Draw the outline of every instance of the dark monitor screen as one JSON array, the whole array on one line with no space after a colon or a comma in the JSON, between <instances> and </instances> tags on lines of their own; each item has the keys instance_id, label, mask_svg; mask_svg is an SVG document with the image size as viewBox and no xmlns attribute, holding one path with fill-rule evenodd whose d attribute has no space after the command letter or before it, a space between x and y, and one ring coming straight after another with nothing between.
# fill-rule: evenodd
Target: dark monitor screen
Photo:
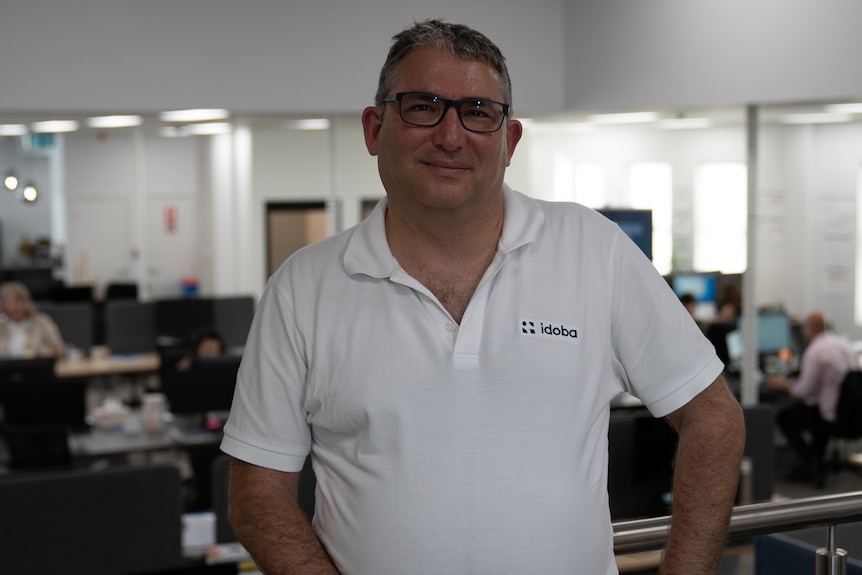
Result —
<instances>
[{"instance_id":1,"label":"dark monitor screen","mask_svg":"<svg viewBox=\"0 0 862 575\"><path fill-rule=\"evenodd\" d=\"M154 302L155 310L155 329L157 338L170 338L185 342L191 342L195 334L203 329L213 326L214 322L213 302L209 299L202 299L188 298L186 299L174 299L158 300Z\"/></svg>"},{"instance_id":2,"label":"dark monitor screen","mask_svg":"<svg viewBox=\"0 0 862 575\"><path fill-rule=\"evenodd\" d=\"M48 381L54 379L54 369L56 358L34 358L30 359L16 358L5 358L0 360L0 385L4 385L8 383L22 383Z\"/></svg>"},{"instance_id":3,"label":"dark monitor screen","mask_svg":"<svg viewBox=\"0 0 862 575\"><path fill-rule=\"evenodd\" d=\"M172 413L179 414L203 414L216 411L228 411L232 403L237 374L241 358L237 356L226 356L215 358L195 358L187 369L176 369L165 372L163 376L162 387Z\"/></svg>"},{"instance_id":4,"label":"dark monitor screen","mask_svg":"<svg viewBox=\"0 0 862 575\"><path fill-rule=\"evenodd\" d=\"M76 429L86 429L86 396L87 380L82 378L59 379L52 376L36 378L26 381L7 382L0 387L5 419L9 424L32 425L61 425Z\"/></svg>"},{"instance_id":5,"label":"dark monitor screen","mask_svg":"<svg viewBox=\"0 0 862 575\"><path fill-rule=\"evenodd\" d=\"M622 230L643 252L651 261L653 256L652 249L652 210L630 209L608 209L599 209L598 212L617 224Z\"/></svg>"}]
</instances>

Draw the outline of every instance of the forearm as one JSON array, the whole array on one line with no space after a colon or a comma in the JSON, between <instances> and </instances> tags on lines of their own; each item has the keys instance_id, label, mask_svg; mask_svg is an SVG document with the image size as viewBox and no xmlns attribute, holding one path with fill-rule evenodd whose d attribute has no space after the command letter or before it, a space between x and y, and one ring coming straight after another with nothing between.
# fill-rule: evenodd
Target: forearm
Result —
<instances>
[{"instance_id":1,"label":"forearm","mask_svg":"<svg viewBox=\"0 0 862 575\"><path fill-rule=\"evenodd\" d=\"M744 448L744 424L740 407L732 397L724 398L714 390L704 392L706 404L700 405L699 411L674 423L680 433L675 466L671 528L660 572L664 575L705 575L715 573L726 543L727 530L737 491L739 466Z\"/></svg>"},{"instance_id":2,"label":"forearm","mask_svg":"<svg viewBox=\"0 0 862 575\"><path fill-rule=\"evenodd\" d=\"M231 524L239 540L251 554L260 570L267 575L337 575L338 571L332 563L301 508L296 503L296 490L298 482L298 474L284 474L234 460L231 466L229 512Z\"/></svg>"}]
</instances>

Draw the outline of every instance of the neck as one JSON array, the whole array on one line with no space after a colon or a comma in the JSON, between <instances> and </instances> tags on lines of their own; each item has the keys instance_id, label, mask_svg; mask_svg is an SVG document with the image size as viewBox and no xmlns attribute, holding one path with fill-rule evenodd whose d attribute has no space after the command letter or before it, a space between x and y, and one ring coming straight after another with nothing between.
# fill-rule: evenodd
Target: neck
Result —
<instances>
[{"instance_id":1,"label":"neck","mask_svg":"<svg viewBox=\"0 0 862 575\"><path fill-rule=\"evenodd\" d=\"M486 259L488 252L495 252L502 232L503 220L502 205L497 214L485 213L482 218L470 218L460 222L457 213L441 213L420 219L406 218L388 209L385 217L387 239L393 254L402 266L412 263L421 265L425 262L441 259L451 263Z\"/></svg>"}]
</instances>

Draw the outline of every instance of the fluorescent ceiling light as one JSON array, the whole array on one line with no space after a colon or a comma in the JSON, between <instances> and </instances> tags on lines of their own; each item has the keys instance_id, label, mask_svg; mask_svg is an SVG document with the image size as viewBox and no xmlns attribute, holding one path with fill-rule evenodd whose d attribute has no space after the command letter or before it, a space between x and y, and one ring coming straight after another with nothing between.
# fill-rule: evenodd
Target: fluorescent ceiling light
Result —
<instances>
[{"instance_id":1,"label":"fluorescent ceiling light","mask_svg":"<svg viewBox=\"0 0 862 575\"><path fill-rule=\"evenodd\" d=\"M807 113L803 114L795 114L785 115L782 120L784 124L816 124L843 123L852 121L852 115L844 113Z\"/></svg>"},{"instance_id":2,"label":"fluorescent ceiling light","mask_svg":"<svg viewBox=\"0 0 862 575\"><path fill-rule=\"evenodd\" d=\"M658 118L657 112L632 112L630 113L599 114L590 116L590 121L597 124L621 124L644 123L655 122Z\"/></svg>"},{"instance_id":3,"label":"fluorescent ceiling light","mask_svg":"<svg viewBox=\"0 0 862 575\"><path fill-rule=\"evenodd\" d=\"M830 105L825 108L827 112L835 113L858 114L862 114L862 103L846 103L844 104L840 104Z\"/></svg>"},{"instance_id":4,"label":"fluorescent ceiling light","mask_svg":"<svg viewBox=\"0 0 862 575\"><path fill-rule=\"evenodd\" d=\"M0 136L22 136L28 134L28 129L26 125L20 124L0 124Z\"/></svg>"},{"instance_id":5,"label":"fluorescent ceiling light","mask_svg":"<svg viewBox=\"0 0 862 575\"><path fill-rule=\"evenodd\" d=\"M305 119L288 122L288 127L297 130L327 130L330 126L330 121L325 118L311 118L309 119Z\"/></svg>"},{"instance_id":6,"label":"fluorescent ceiling light","mask_svg":"<svg viewBox=\"0 0 862 575\"><path fill-rule=\"evenodd\" d=\"M713 123L710 118L674 118L661 120L657 123L658 127L664 129L699 129L711 127Z\"/></svg>"},{"instance_id":7,"label":"fluorescent ceiling light","mask_svg":"<svg viewBox=\"0 0 862 575\"><path fill-rule=\"evenodd\" d=\"M167 122L192 122L209 121L225 119L229 117L229 110L221 109L188 109L184 110L165 111L160 114L160 119Z\"/></svg>"},{"instance_id":8,"label":"fluorescent ceiling light","mask_svg":"<svg viewBox=\"0 0 862 575\"><path fill-rule=\"evenodd\" d=\"M91 117L87 120L87 126L94 128L118 128L139 126L142 122L141 116L137 115L111 115L107 116Z\"/></svg>"},{"instance_id":9,"label":"fluorescent ceiling light","mask_svg":"<svg viewBox=\"0 0 862 575\"><path fill-rule=\"evenodd\" d=\"M33 122L30 126L31 130L36 133L56 133L73 132L79 129L79 122L72 120L52 120L48 121Z\"/></svg>"},{"instance_id":10,"label":"fluorescent ceiling light","mask_svg":"<svg viewBox=\"0 0 862 575\"><path fill-rule=\"evenodd\" d=\"M214 135L231 133L231 123L203 123L201 124L193 124L183 127L183 130L187 131L188 134L193 135Z\"/></svg>"}]
</instances>

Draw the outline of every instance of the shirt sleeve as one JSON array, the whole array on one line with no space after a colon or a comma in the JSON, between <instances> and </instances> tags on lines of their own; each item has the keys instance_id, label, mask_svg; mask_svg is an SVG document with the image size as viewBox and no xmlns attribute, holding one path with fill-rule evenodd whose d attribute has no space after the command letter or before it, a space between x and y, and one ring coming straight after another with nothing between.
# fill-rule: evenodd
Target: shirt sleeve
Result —
<instances>
[{"instance_id":1,"label":"shirt sleeve","mask_svg":"<svg viewBox=\"0 0 862 575\"><path fill-rule=\"evenodd\" d=\"M680 408L715 381L723 373L724 366L711 344L665 280L637 247L626 237L619 234L616 247L618 254L611 287L614 291L612 318L614 349L618 372L628 392L640 399L656 417L662 417Z\"/></svg>"},{"instance_id":2,"label":"shirt sleeve","mask_svg":"<svg viewBox=\"0 0 862 575\"><path fill-rule=\"evenodd\" d=\"M303 409L303 401L307 369L300 337L289 300L281 291L274 280L270 280L256 310L238 373L236 388L230 414L225 426L221 449L230 455L253 464L281 471L293 472L300 471L310 450L311 434Z\"/></svg>"}]
</instances>

